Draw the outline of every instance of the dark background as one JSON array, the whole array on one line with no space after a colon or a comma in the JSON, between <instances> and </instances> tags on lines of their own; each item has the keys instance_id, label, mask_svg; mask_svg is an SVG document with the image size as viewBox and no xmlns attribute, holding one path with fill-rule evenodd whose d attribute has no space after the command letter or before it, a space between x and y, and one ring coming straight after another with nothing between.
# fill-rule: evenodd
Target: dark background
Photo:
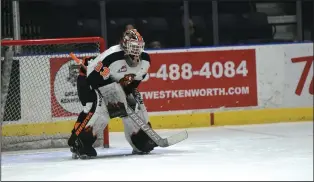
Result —
<instances>
[{"instance_id":1,"label":"dark background","mask_svg":"<svg viewBox=\"0 0 314 182\"><path fill-rule=\"evenodd\" d=\"M185 38L186 38L183 25L184 7L184 1L176 0L108 0L104 1L90 0L19 0L20 12L21 39L52 38L97 36L107 37L108 47L118 42L122 32L125 28L126 24L133 24L140 32L143 35L146 42L146 48L154 48L149 44L158 40L163 48L184 47L258 43L281 42L291 42L309 40L313 40L313 26L314 6L312 0L299 0L302 6L300 15L298 15L296 0L274 1L269 1L243 0L239 1L233 0L215 1L217 4L218 14L213 13L212 0L194 0L186 1L187 5L188 15L193 22L192 28L187 27L192 33L189 37L190 41L186 43ZM12 0L2 0L2 38L7 37L13 37L12 14ZM301 32L297 31L298 17L301 17ZM218 16L218 27L212 22L216 15ZM214 33L215 27L218 31L218 37Z\"/></svg>"}]
</instances>

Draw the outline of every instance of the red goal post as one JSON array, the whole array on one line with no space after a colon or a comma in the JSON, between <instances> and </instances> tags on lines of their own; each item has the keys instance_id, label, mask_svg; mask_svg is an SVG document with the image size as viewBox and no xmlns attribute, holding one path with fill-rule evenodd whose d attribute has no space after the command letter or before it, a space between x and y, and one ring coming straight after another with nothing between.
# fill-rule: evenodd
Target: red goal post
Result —
<instances>
[{"instance_id":1,"label":"red goal post","mask_svg":"<svg viewBox=\"0 0 314 182\"><path fill-rule=\"evenodd\" d=\"M30 40L5 40L1 41L1 51L5 53L1 56L2 70L1 96L2 122L2 150L9 150L34 149L42 148L61 147L67 147L67 141L78 115L82 110L82 106L78 98L76 86L76 81L79 66L70 58L69 53L73 52L80 58L88 56L96 56L105 50L105 42L103 38L99 37L81 37L79 38L36 39ZM99 133L98 145L102 145L107 148L109 147L109 134L108 127L101 133Z\"/></svg>"}]
</instances>

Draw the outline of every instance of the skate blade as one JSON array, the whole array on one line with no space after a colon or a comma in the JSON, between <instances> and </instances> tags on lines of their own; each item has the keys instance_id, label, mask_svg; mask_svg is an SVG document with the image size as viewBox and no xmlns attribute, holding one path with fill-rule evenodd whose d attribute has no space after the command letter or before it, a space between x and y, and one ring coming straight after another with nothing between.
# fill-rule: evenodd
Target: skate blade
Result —
<instances>
[{"instance_id":1,"label":"skate blade","mask_svg":"<svg viewBox=\"0 0 314 182\"><path fill-rule=\"evenodd\" d=\"M81 155L78 157L83 160L94 159L97 157L95 156L89 156L85 154Z\"/></svg>"},{"instance_id":2,"label":"skate blade","mask_svg":"<svg viewBox=\"0 0 314 182\"><path fill-rule=\"evenodd\" d=\"M132 155L146 155L151 153L149 152L138 152L133 150L132 153Z\"/></svg>"}]
</instances>

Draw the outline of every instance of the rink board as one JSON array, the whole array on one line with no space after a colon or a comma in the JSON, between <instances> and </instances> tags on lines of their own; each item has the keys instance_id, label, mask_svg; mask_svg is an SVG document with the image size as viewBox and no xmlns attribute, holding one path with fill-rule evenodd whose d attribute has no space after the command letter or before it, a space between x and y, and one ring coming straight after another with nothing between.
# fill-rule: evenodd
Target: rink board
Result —
<instances>
[{"instance_id":1,"label":"rink board","mask_svg":"<svg viewBox=\"0 0 314 182\"><path fill-rule=\"evenodd\" d=\"M287 122L309 121L313 120L313 108L286 108L284 109L272 109L250 110L228 111L224 111L220 112L185 114L168 115L150 116L150 120L154 129L159 129L189 128L206 127L214 126L233 125L260 124L270 123ZM36 136L42 135L69 134L73 127L75 121L69 121L65 122L38 123L30 124L20 124L3 126L2 132L3 136L23 136L27 135ZM123 132L123 127L121 119L112 119L109 124L109 130L112 132Z\"/></svg>"},{"instance_id":2,"label":"rink board","mask_svg":"<svg viewBox=\"0 0 314 182\"><path fill-rule=\"evenodd\" d=\"M149 52L152 57L153 63L148 76L141 85L140 90L150 113L150 119L154 128L158 129L171 128L183 128L228 125L254 124L285 121L298 121L313 120L313 43L298 43L296 44L262 45L248 46L237 46L210 48L201 48L162 50ZM62 86L74 93L75 89L70 82L57 77L68 70L68 64L55 65L50 59L32 59L42 64L38 70L43 70L38 80L33 81L33 75L29 75L29 69L35 69L33 64L26 68L25 62L30 59L20 58L21 73L21 90L26 91L21 94L21 119L17 121L4 122L2 126L2 136L21 136L69 134L77 115L81 110L76 103L67 102L55 104L51 103L65 99L76 101L76 95L55 91ZM109 122L109 128L111 132L124 130L120 119L115 119ZM185 74L176 75L173 70L177 66L185 70ZM30 92L27 85L36 85L36 91ZM38 102L42 104L34 104L34 97ZM162 76L156 78L157 73ZM58 61L67 61L60 58Z\"/></svg>"}]
</instances>

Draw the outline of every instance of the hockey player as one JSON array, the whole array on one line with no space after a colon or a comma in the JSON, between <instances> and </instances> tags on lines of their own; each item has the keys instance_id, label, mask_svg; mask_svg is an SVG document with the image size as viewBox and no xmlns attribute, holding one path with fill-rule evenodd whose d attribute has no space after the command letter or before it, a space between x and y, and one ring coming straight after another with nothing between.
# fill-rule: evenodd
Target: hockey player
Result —
<instances>
[{"instance_id":1,"label":"hockey player","mask_svg":"<svg viewBox=\"0 0 314 182\"><path fill-rule=\"evenodd\" d=\"M124 131L126 139L133 149L133 153L148 153L154 149L157 145L148 137L146 133L136 126L128 117L123 102L127 102L137 113L141 117L151 126L148 120L148 114L140 94L137 88L146 75L150 65L150 56L144 50L144 41L142 37L136 29L131 29L124 33L120 44L111 47L96 57L92 58L86 58L83 62L78 79L78 94L84 108L78 117L77 121L72 131L72 134L68 141L68 145L71 147L71 151L76 154L83 157L93 157L98 155L92 145L97 140L97 134L101 132L107 125L111 118L121 117L124 125ZM123 93L119 92L119 88L122 88ZM118 86L114 84L118 83L122 86Z\"/></svg>"}]
</instances>

